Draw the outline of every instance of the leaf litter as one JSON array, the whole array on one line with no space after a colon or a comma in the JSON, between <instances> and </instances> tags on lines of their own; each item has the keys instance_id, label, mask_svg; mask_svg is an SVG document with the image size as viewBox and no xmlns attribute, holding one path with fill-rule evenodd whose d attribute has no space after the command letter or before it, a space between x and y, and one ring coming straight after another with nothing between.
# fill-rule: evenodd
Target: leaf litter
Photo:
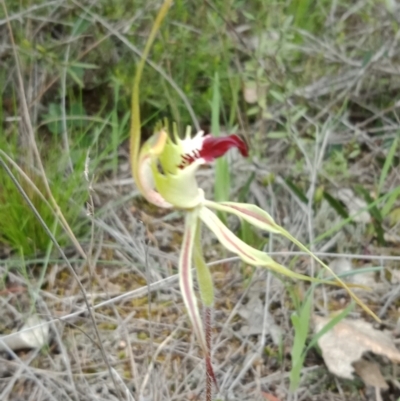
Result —
<instances>
[{"instance_id":1,"label":"leaf litter","mask_svg":"<svg viewBox=\"0 0 400 401\"><path fill-rule=\"evenodd\" d=\"M357 373L366 384L383 389L387 389L388 385L383 377L377 364L368 361L362 358L369 352L387 358L393 363L400 363L400 353L394 343L393 339L389 333L374 328L372 324L362 320L343 319L330 330L319 338L318 344L322 352L322 356L329 371L339 377L352 380L354 379L354 373ZM331 319L327 317L322 317L315 315L313 316L314 332L318 333Z\"/></svg>"},{"instance_id":2,"label":"leaf litter","mask_svg":"<svg viewBox=\"0 0 400 401\"><path fill-rule=\"evenodd\" d=\"M247 322L241 327L240 332L243 336L256 335L261 335L263 332L263 327L265 308L256 291L250 297L250 298L246 304L241 306L238 310L238 314ZM265 323L266 330L265 334L270 335L273 342L276 346L280 343L283 333L282 328L276 324L274 317L268 312L266 314L266 325Z\"/></svg>"}]
</instances>

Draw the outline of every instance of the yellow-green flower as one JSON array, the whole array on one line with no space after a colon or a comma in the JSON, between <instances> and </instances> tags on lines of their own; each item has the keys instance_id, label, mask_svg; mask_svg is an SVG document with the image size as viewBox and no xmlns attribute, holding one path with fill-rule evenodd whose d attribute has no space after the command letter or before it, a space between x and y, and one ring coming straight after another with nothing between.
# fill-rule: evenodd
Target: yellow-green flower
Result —
<instances>
[{"instance_id":1,"label":"yellow-green flower","mask_svg":"<svg viewBox=\"0 0 400 401\"><path fill-rule=\"evenodd\" d=\"M176 208L185 212L185 224L182 247L179 260L180 289L196 335L205 354L208 371L212 374L208 348L193 286L192 267L194 261L202 303L209 308L213 303L213 286L210 272L204 260L201 244L201 228L202 222L210 229L225 248L240 257L244 262L254 266L261 266L291 278L323 283L335 284L343 287L367 312L376 317L357 297L327 266L303 245L275 222L270 215L255 205L229 202L216 202L205 199L204 192L197 184L196 173L199 167L224 155L230 148L237 148L244 157L248 155L247 145L238 135L232 135L218 138L199 132L192 137L190 127L186 132L185 137L181 139L174 125L171 136L167 124L156 127L155 133L140 148L141 136L141 126L139 102L139 85L144 64L159 26L172 1L166 0L160 10L155 22L136 72L132 96L131 153L132 173L138 188L147 200L157 206L164 208ZM235 235L218 217L215 211L230 213L261 229L284 236L308 253L329 271L336 280L335 282L313 278L295 272L277 263L267 254L248 245Z\"/></svg>"},{"instance_id":2,"label":"yellow-green flower","mask_svg":"<svg viewBox=\"0 0 400 401\"><path fill-rule=\"evenodd\" d=\"M138 159L134 164L134 169L137 169L138 185L147 200L157 206L165 208L176 208L185 211L185 227L179 263L180 289L195 332L203 350L207 352L206 342L196 298L193 287L192 266L194 260L202 301L207 307L213 304L213 288L211 276L203 258L200 235L202 222L210 229L224 247L241 258L244 262L254 266L262 266L291 278L319 282L332 283L297 273L277 263L266 253L249 246L234 234L218 217L214 211L221 211L232 214L263 230L283 235L302 248L307 249L275 222L270 215L255 205L230 202L214 202L205 198L203 190L198 187L195 174L199 167L223 155L231 148L238 148L243 156L248 156L247 144L238 136L232 135L218 138L199 132L192 137L189 127L183 140L179 138L175 126L171 137L168 127L160 125L153 136L148 139L141 149ZM335 284L348 288L339 278Z\"/></svg>"}]
</instances>

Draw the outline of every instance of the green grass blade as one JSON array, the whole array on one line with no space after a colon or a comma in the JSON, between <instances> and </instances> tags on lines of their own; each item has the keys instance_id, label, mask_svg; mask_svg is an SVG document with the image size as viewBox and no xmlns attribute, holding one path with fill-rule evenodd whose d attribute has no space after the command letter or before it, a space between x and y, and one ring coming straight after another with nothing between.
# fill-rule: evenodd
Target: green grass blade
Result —
<instances>
[{"instance_id":1,"label":"green grass blade","mask_svg":"<svg viewBox=\"0 0 400 401\"><path fill-rule=\"evenodd\" d=\"M390 148L383 167L381 173L378 185L378 189L377 193L380 194L382 193L383 186L386 180L389 171L393 163L393 160L398 146L399 138L398 136L393 142L391 147Z\"/></svg>"},{"instance_id":2,"label":"green grass blade","mask_svg":"<svg viewBox=\"0 0 400 401\"><path fill-rule=\"evenodd\" d=\"M392 191L390 193L386 202L382 208L381 210L381 214L384 219L391 211L397 199L399 198L400 194L400 186L398 187L397 187Z\"/></svg>"},{"instance_id":3,"label":"green grass blade","mask_svg":"<svg viewBox=\"0 0 400 401\"><path fill-rule=\"evenodd\" d=\"M349 214L340 201L330 195L328 192L324 191L323 194L323 196L333 209L342 217L346 219L350 218L349 217Z\"/></svg>"},{"instance_id":4,"label":"green grass blade","mask_svg":"<svg viewBox=\"0 0 400 401\"><path fill-rule=\"evenodd\" d=\"M325 325L319 332L315 334L310 342L307 347L306 352L307 352L314 346L315 346L320 338L329 331L337 324L341 321L354 309L355 303L351 303L341 312L330 320L328 324Z\"/></svg>"},{"instance_id":5,"label":"green grass blade","mask_svg":"<svg viewBox=\"0 0 400 401\"><path fill-rule=\"evenodd\" d=\"M384 238L384 230L382 226L383 217L379 209L377 204L374 204L370 209L370 213L373 218L373 223L378 242L378 243L383 246L387 243ZM364 198L367 204L372 204L374 201L367 190L363 187L361 185L357 185L355 188Z\"/></svg>"},{"instance_id":6,"label":"green grass blade","mask_svg":"<svg viewBox=\"0 0 400 401\"><path fill-rule=\"evenodd\" d=\"M299 313L293 313L291 318L294 329L294 339L291 353L292 361L292 368L290 372L290 391L292 392L296 391L299 385L300 381L301 370L303 366L306 353L304 352L310 323L312 301L313 297L313 289L308 294L304 303Z\"/></svg>"},{"instance_id":7,"label":"green grass blade","mask_svg":"<svg viewBox=\"0 0 400 401\"><path fill-rule=\"evenodd\" d=\"M301 189L291 180L287 178L286 180L285 178L285 182L288 186L299 199L299 200L305 204L308 204L308 199L307 197Z\"/></svg>"},{"instance_id":8,"label":"green grass blade","mask_svg":"<svg viewBox=\"0 0 400 401\"><path fill-rule=\"evenodd\" d=\"M373 207L393 197L394 193L400 193L400 187L396 187L395 189L373 201L373 202L367 205L367 207L361 209L356 213L341 221L332 227L324 233L318 236L314 241L315 245L323 240L337 232L341 229L348 224L353 221L354 217L355 217L366 211L370 211Z\"/></svg>"},{"instance_id":9,"label":"green grass blade","mask_svg":"<svg viewBox=\"0 0 400 401\"><path fill-rule=\"evenodd\" d=\"M151 48L161 24L167 13L172 3L172 0L165 0L158 13L155 21L153 25L144 50L141 58L137 67L133 83L132 95L130 139L130 158L131 160L132 172L136 185L140 185L139 172L137 166L136 166L139 153L141 136L140 98L140 85L143 69Z\"/></svg>"},{"instance_id":10,"label":"green grass blade","mask_svg":"<svg viewBox=\"0 0 400 401\"><path fill-rule=\"evenodd\" d=\"M229 199L230 189L230 179L229 164L227 158L220 158L216 159L215 172L214 197L217 202L226 201ZM212 108L212 118L211 125L212 135L216 136L220 136L220 125L219 121L220 111L219 74L215 73L213 89ZM226 224L226 215L222 212L217 212L222 221Z\"/></svg>"}]
</instances>

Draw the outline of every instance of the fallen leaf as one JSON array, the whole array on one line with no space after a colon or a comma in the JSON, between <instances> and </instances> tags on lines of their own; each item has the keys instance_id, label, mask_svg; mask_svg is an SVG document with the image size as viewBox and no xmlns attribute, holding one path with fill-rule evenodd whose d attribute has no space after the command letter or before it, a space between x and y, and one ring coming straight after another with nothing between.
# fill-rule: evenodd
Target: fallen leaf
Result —
<instances>
[{"instance_id":1,"label":"fallen leaf","mask_svg":"<svg viewBox=\"0 0 400 401\"><path fill-rule=\"evenodd\" d=\"M249 300L246 304L241 306L238 310L238 314L245 320L247 324L243 325L240 331L243 336L250 335L261 335L263 331L264 311L264 306L262 302L259 298L259 294L256 292L251 296ZM279 345L282 337L282 332L279 326L275 322L272 316L267 312L266 334L270 334L273 341L275 345Z\"/></svg>"},{"instance_id":2,"label":"fallen leaf","mask_svg":"<svg viewBox=\"0 0 400 401\"><path fill-rule=\"evenodd\" d=\"M13 350L17 350L27 348L40 348L47 344L50 336L49 331L49 324L35 315L28 318L24 326L18 332L8 335L0 337L0 351L6 351L9 349Z\"/></svg>"},{"instance_id":3,"label":"fallen leaf","mask_svg":"<svg viewBox=\"0 0 400 401\"><path fill-rule=\"evenodd\" d=\"M371 324L360 320L356 320L344 319L327 332L318 340L318 344L322 351L323 358L330 372L342 378L353 379L354 368L352 364L360 359L365 352L371 352L376 354L385 356L393 362L400 362L400 354L389 335L385 332L374 329ZM330 318L315 316L314 314L313 319L315 333L319 332L330 320Z\"/></svg>"},{"instance_id":4,"label":"fallen leaf","mask_svg":"<svg viewBox=\"0 0 400 401\"><path fill-rule=\"evenodd\" d=\"M389 387L387 383L382 375L378 365L376 363L368 361L362 359L353 363L353 366L356 372L366 385L379 388L385 390L387 390Z\"/></svg>"},{"instance_id":5,"label":"fallen leaf","mask_svg":"<svg viewBox=\"0 0 400 401\"><path fill-rule=\"evenodd\" d=\"M282 401L270 393L262 392L263 397L267 400L270 401Z\"/></svg>"}]
</instances>

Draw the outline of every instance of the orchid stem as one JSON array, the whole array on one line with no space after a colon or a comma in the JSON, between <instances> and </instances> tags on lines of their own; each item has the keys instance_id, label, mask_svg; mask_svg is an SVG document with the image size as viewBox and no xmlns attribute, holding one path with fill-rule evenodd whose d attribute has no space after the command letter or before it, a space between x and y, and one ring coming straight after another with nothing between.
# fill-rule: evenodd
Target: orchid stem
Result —
<instances>
[{"instance_id":1,"label":"orchid stem","mask_svg":"<svg viewBox=\"0 0 400 401\"><path fill-rule=\"evenodd\" d=\"M136 184L140 187L139 170L136 165L138 160L139 150L140 146L141 132L140 103L140 84L145 63L150 51L151 47L158 32L162 22L166 15L172 3L172 0L165 0L158 13L147 40L146 45L136 69L136 71L133 83L132 94L131 120L130 135L130 154L132 169L132 173Z\"/></svg>"},{"instance_id":2,"label":"orchid stem","mask_svg":"<svg viewBox=\"0 0 400 401\"><path fill-rule=\"evenodd\" d=\"M214 372L209 369L211 364L211 317L211 307L205 306L204 316L206 345L208 352L208 356L206 359L206 401L212 401L212 393L213 375L215 380ZM210 360L207 362L208 357Z\"/></svg>"}]
</instances>

